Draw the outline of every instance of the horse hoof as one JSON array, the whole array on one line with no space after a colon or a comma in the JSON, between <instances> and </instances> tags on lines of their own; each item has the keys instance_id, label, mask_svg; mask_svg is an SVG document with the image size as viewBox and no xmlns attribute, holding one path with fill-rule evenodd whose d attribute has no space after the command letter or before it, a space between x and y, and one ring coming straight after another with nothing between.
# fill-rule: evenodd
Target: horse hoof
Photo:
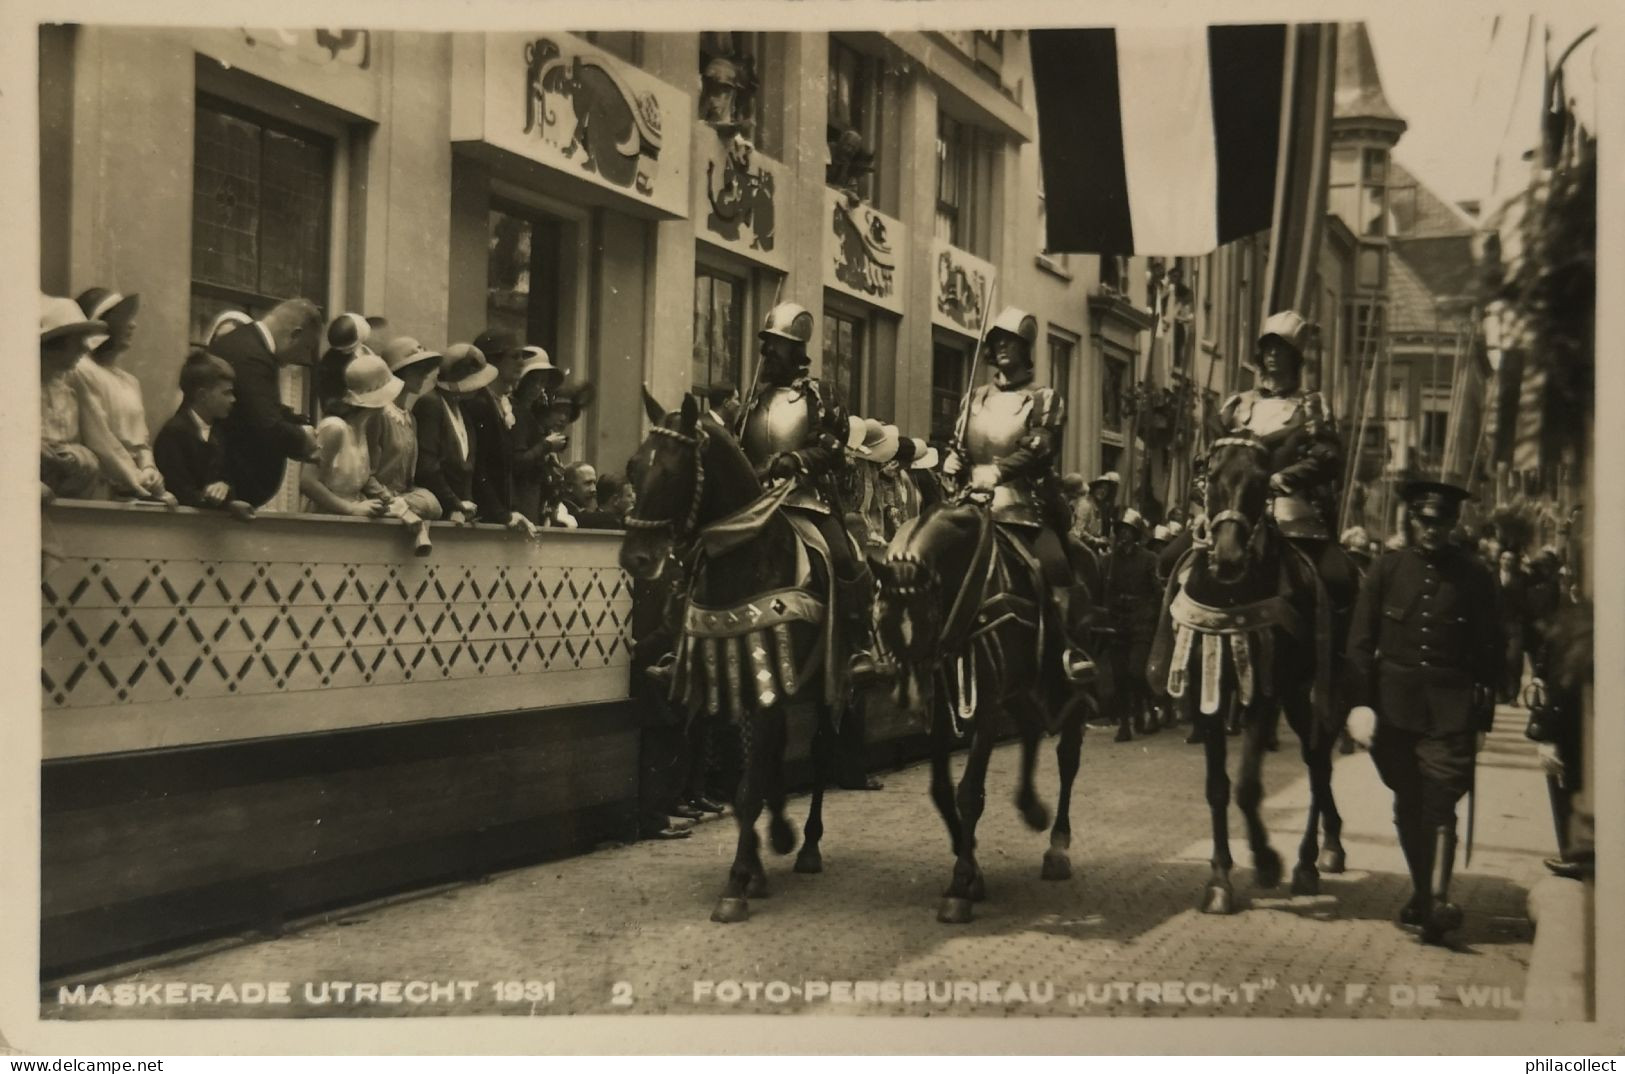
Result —
<instances>
[{"instance_id":1,"label":"horse hoof","mask_svg":"<svg viewBox=\"0 0 1625 1074\"><path fill-rule=\"evenodd\" d=\"M785 855L795 849L798 837L795 825L787 817L775 816L770 823L769 835L771 848L776 854Z\"/></svg>"},{"instance_id":2,"label":"horse hoof","mask_svg":"<svg viewBox=\"0 0 1625 1074\"><path fill-rule=\"evenodd\" d=\"M1201 910L1204 914L1227 915L1235 913L1235 899L1233 890L1230 886L1210 883L1205 890Z\"/></svg>"},{"instance_id":3,"label":"horse hoof","mask_svg":"<svg viewBox=\"0 0 1625 1074\"><path fill-rule=\"evenodd\" d=\"M1320 894L1319 874L1315 867L1306 863L1301 863L1294 867L1290 891L1294 895L1316 895Z\"/></svg>"},{"instance_id":4,"label":"horse hoof","mask_svg":"<svg viewBox=\"0 0 1625 1074\"><path fill-rule=\"evenodd\" d=\"M749 918L748 901L744 898L721 897L718 901L711 916L712 921L718 923L736 923L745 921Z\"/></svg>"},{"instance_id":5,"label":"horse hoof","mask_svg":"<svg viewBox=\"0 0 1625 1074\"><path fill-rule=\"evenodd\" d=\"M821 855L816 849L806 848L797 856L793 869L794 872L804 874L817 874L823 871Z\"/></svg>"},{"instance_id":6,"label":"horse hoof","mask_svg":"<svg viewBox=\"0 0 1625 1074\"><path fill-rule=\"evenodd\" d=\"M1342 848L1328 848L1322 851L1318 861L1318 867L1321 872L1335 875L1345 873L1346 865L1346 854Z\"/></svg>"},{"instance_id":7,"label":"horse hoof","mask_svg":"<svg viewBox=\"0 0 1625 1074\"><path fill-rule=\"evenodd\" d=\"M1267 847L1254 854L1253 866L1256 886L1263 889L1272 889L1278 886L1282 877L1283 865L1281 858L1273 849Z\"/></svg>"},{"instance_id":8,"label":"horse hoof","mask_svg":"<svg viewBox=\"0 0 1625 1074\"><path fill-rule=\"evenodd\" d=\"M764 898L769 897L771 893L765 875L757 874L751 876L746 887L746 898Z\"/></svg>"},{"instance_id":9,"label":"horse hoof","mask_svg":"<svg viewBox=\"0 0 1625 1074\"><path fill-rule=\"evenodd\" d=\"M1041 871L1041 880L1059 881L1072 879L1072 868L1067 854L1062 851L1051 850L1044 853Z\"/></svg>"},{"instance_id":10,"label":"horse hoof","mask_svg":"<svg viewBox=\"0 0 1625 1074\"><path fill-rule=\"evenodd\" d=\"M949 896L942 899L939 905L937 920L942 923L949 924L963 924L968 923L973 919L972 904L970 899Z\"/></svg>"}]
</instances>

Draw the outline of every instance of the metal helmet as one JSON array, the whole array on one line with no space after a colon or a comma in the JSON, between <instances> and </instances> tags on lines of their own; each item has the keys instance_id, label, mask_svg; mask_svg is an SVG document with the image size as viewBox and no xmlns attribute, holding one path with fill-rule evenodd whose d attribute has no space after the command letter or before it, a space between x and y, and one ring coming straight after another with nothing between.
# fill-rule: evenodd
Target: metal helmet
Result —
<instances>
[{"instance_id":1,"label":"metal helmet","mask_svg":"<svg viewBox=\"0 0 1625 1074\"><path fill-rule=\"evenodd\" d=\"M1266 319L1261 327L1258 342L1260 347L1271 337L1278 338L1296 353L1301 361L1305 353L1314 327L1297 311L1288 309L1276 312Z\"/></svg>"},{"instance_id":2,"label":"metal helmet","mask_svg":"<svg viewBox=\"0 0 1625 1074\"><path fill-rule=\"evenodd\" d=\"M767 315L760 336L775 336L803 344L808 343L812 337L814 324L812 314L799 304L787 302L773 307Z\"/></svg>"},{"instance_id":3,"label":"metal helmet","mask_svg":"<svg viewBox=\"0 0 1625 1074\"><path fill-rule=\"evenodd\" d=\"M1000 312L988 329L987 335L990 339L995 332L1003 332L1022 340L1030 349L1036 344L1037 322L1035 316L1011 305Z\"/></svg>"}]
</instances>

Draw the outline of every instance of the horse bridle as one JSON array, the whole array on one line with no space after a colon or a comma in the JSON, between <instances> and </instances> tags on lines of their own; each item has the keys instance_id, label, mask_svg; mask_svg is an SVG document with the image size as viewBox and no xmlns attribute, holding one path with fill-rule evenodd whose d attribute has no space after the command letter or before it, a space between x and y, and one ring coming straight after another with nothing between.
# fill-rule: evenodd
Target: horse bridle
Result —
<instances>
[{"instance_id":1,"label":"horse bridle","mask_svg":"<svg viewBox=\"0 0 1625 1074\"><path fill-rule=\"evenodd\" d=\"M701 508L705 479L703 454L709 435L703 426L696 425L695 435L691 436L658 424L651 429L652 434L669 438L693 449L694 473L692 499L686 519L680 523L675 519L650 519L629 515L623 521L628 530L649 530L669 529L674 543L680 542L684 537L693 533L697 527Z\"/></svg>"},{"instance_id":2,"label":"horse bridle","mask_svg":"<svg viewBox=\"0 0 1625 1074\"><path fill-rule=\"evenodd\" d=\"M1251 536L1255 523L1240 511L1235 509L1227 509L1208 517L1206 529L1209 535L1219 523L1227 521L1237 522L1242 528L1245 540ZM1268 448L1263 442L1255 437L1245 436L1225 436L1216 440L1209 449L1209 459L1216 449L1223 447L1245 447L1257 451L1268 462ZM1211 487L1211 464L1205 482Z\"/></svg>"}]
</instances>

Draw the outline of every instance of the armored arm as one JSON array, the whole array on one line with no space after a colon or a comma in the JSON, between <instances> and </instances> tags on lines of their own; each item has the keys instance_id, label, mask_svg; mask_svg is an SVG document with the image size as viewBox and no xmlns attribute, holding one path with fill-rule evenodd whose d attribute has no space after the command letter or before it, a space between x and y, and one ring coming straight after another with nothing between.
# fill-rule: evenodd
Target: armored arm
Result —
<instances>
[{"instance_id":1,"label":"armored arm","mask_svg":"<svg viewBox=\"0 0 1625 1074\"><path fill-rule=\"evenodd\" d=\"M1311 393L1304 398L1306 417L1302 439L1297 449L1295 460L1278 471L1278 475L1289 489L1296 491L1326 484L1337 484L1341 482L1343 470L1343 445L1333 422L1325 407L1322 397L1317 393Z\"/></svg>"},{"instance_id":2,"label":"armored arm","mask_svg":"<svg viewBox=\"0 0 1625 1074\"><path fill-rule=\"evenodd\" d=\"M996 461L1000 481L1007 481L1013 478L1036 477L1046 473L1051 467L1065 424L1065 403L1052 389L1044 388L1033 391L1032 407L1027 420L1027 429L1016 450Z\"/></svg>"},{"instance_id":3,"label":"armored arm","mask_svg":"<svg viewBox=\"0 0 1625 1074\"><path fill-rule=\"evenodd\" d=\"M845 406L825 393L818 381L808 379L797 386L805 393L808 407L812 408L812 431L803 446L785 454L794 461L798 472L809 479L815 479L836 473L846 463L842 446L848 425L848 416Z\"/></svg>"}]
</instances>

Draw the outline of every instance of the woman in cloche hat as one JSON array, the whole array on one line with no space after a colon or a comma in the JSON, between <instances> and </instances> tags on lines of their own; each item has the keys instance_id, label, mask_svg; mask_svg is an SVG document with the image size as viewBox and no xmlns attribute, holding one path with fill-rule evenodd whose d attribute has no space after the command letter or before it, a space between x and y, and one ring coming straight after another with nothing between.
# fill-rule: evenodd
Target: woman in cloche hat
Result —
<instances>
[{"instance_id":1,"label":"woman in cloche hat","mask_svg":"<svg viewBox=\"0 0 1625 1074\"><path fill-rule=\"evenodd\" d=\"M93 350L77 364L77 372L106 415L108 425L140 475L141 487L150 498L164 498L164 481L155 463L140 380L118 365L119 357L131 347L141 298L136 293L126 296L107 288L94 287L81 294L77 301L86 318L107 324L107 334L87 340Z\"/></svg>"}]
</instances>

